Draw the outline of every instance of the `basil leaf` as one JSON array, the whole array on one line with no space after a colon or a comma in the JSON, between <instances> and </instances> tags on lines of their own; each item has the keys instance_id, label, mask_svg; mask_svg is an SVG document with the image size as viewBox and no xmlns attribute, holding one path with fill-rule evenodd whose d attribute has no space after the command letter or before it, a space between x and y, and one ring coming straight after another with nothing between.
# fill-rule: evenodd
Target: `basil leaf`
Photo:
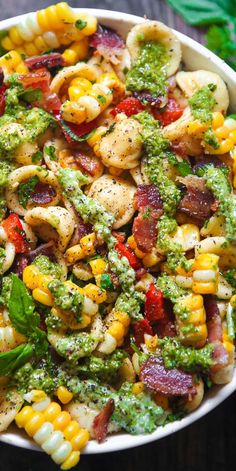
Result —
<instances>
[{"instance_id":1,"label":"basil leaf","mask_svg":"<svg viewBox=\"0 0 236 471\"><path fill-rule=\"evenodd\" d=\"M236 120L236 114L230 114L232 115L228 115L227 118L230 118Z\"/></svg>"},{"instance_id":2,"label":"basil leaf","mask_svg":"<svg viewBox=\"0 0 236 471\"><path fill-rule=\"evenodd\" d=\"M33 349L31 345L29 344L22 344L10 351L6 352L0 353L0 376L8 375L10 374L16 369L20 367L27 362L30 357L31 357L33 353Z\"/></svg>"},{"instance_id":3,"label":"basil leaf","mask_svg":"<svg viewBox=\"0 0 236 471\"><path fill-rule=\"evenodd\" d=\"M186 161L188 160L178 161L178 159L173 155L175 154L169 154L168 159L171 164L178 170L181 175L182 176L186 176L193 173L191 165Z\"/></svg>"},{"instance_id":4,"label":"basil leaf","mask_svg":"<svg viewBox=\"0 0 236 471\"><path fill-rule=\"evenodd\" d=\"M35 313L35 306L32 297L29 293L23 282L14 274L12 274L12 284L11 293L9 301L9 317L14 328L20 333L28 336L39 326L40 320L39 314Z\"/></svg>"},{"instance_id":5,"label":"basil leaf","mask_svg":"<svg viewBox=\"0 0 236 471\"><path fill-rule=\"evenodd\" d=\"M167 0L171 7L185 19L185 21L192 25L204 25L218 23L224 23L230 21L230 14L232 11L232 17L234 11L233 4L233 0L199 0L195 1L183 0Z\"/></svg>"},{"instance_id":6,"label":"basil leaf","mask_svg":"<svg viewBox=\"0 0 236 471\"><path fill-rule=\"evenodd\" d=\"M88 139L93 136L96 130L97 129L94 129L90 132L82 136L80 136L76 135L66 123L64 120L61 120L60 125L61 123L62 130L73 140L78 142L82 142Z\"/></svg>"}]
</instances>

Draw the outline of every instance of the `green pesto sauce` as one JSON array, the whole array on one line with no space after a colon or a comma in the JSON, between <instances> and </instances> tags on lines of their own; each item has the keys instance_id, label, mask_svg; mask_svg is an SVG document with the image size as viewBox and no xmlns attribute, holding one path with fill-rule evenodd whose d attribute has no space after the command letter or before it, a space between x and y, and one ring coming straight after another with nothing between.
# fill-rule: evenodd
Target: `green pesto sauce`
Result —
<instances>
[{"instance_id":1,"label":"green pesto sauce","mask_svg":"<svg viewBox=\"0 0 236 471\"><path fill-rule=\"evenodd\" d=\"M35 189L35 188L39 181L39 179L36 175L30 178L25 182L20 183L17 190L18 194L19 201L22 206L26 209L29 199L30 201L31 196Z\"/></svg>"},{"instance_id":2,"label":"green pesto sauce","mask_svg":"<svg viewBox=\"0 0 236 471\"><path fill-rule=\"evenodd\" d=\"M135 319L140 318L140 305L143 301L143 296L136 292L134 286L135 276L135 272L130 266L126 257L120 257L115 248L117 240L112 234L112 226L115 219L113 215L106 211L104 207L101 204L84 194L80 187L81 183L87 183L87 178L83 176L81 172L69 169L65 169L59 171L59 180L65 195L72 203L84 221L92 224L96 233L100 235L107 244L109 250L108 259L112 271L118 276L122 291L127 295L125 302L128 314ZM121 294L121 299L123 300L123 294ZM135 304L135 311L133 311L133 307ZM137 302L139 306L137 311Z\"/></svg>"},{"instance_id":3,"label":"green pesto sauce","mask_svg":"<svg viewBox=\"0 0 236 471\"><path fill-rule=\"evenodd\" d=\"M8 302L9 302L12 284L12 278L9 276L4 276L1 281L1 286L0 301L0 305L3 305L4 307L8 307Z\"/></svg>"},{"instance_id":4,"label":"green pesto sauce","mask_svg":"<svg viewBox=\"0 0 236 471\"><path fill-rule=\"evenodd\" d=\"M214 132L210 126L209 129L206 131L205 132L203 138L205 143L210 146L214 148L214 149L218 149L220 145L216 136Z\"/></svg>"},{"instance_id":5,"label":"green pesto sauce","mask_svg":"<svg viewBox=\"0 0 236 471\"><path fill-rule=\"evenodd\" d=\"M73 378L68 383L68 387L79 401L87 403L96 402L97 407L103 408L104 406L110 398L114 400L115 406L115 410L111 417L111 421L127 432L133 434L150 433L154 431L158 425L162 424L165 419L165 414L162 408L156 405L148 393L141 393L137 395L132 394L132 384L128 383L124 383L121 388L117 391L112 390L107 386L102 385L94 380L89 380L81 381L77 378Z\"/></svg>"},{"instance_id":6,"label":"green pesto sauce","mask_svg":"<svg viewBox=\"0 0 236 471\"><path fill-rule=\"evenodd\" d=\"M230 285L234 288L236 288L236 269L234 268L232 269L230 269L223 273L224 278L225 278Z\"/></svg>"},{"instance_id":7,"label":"green pesto sauce","mask_svg":"<svg viewBox=\"0 0 236 471\"><path fill-rule=\"evenodd\" d=\"M113 383L118 380L119 374L119 370L122 364L124 359L127 355L123 350L115 350L112 354L108 355L103 358L92 355L92 356L85 359L80 363L76 367L76 373L79 377L88 378L94 379L102 381L106 383Z\"/></svg>"},{"instance_id":8,"label":"green pesto sauce","mask_svg":"<svg viewBox=\"0 0 236 471\"><path fill-rule=\"evenodd\" d=\"M81 317L84 299L83 295L81 295L78 291L71 288L58 280L55 279L49 282L48 287L52 294L54 298L54 304L63 310L67 310L72 312L76 315L76 319L79 323L81 321Z\"/></svg>"},{"instance_id":9,"label":"green pesto sauce","mask_svg":"<svg viewBox=\"0 0 236 471\"><path fill-rule=\"evenodd\" d=\"M211 123L212 121L212 112L217 102L216 101L212 93L216 90L216 85L211 83L204 87L203 87L193 94L189 101L189 102L194 119L198 119L201 121Z\"/></svg>"},{"instance_id":10,"label":"green pesto sauce","mask_svg":"<svg viewBox=\"0 0 236 471\"><path fill-rule=\"evenodd\" d=\"M43 255L40 255L36 257L32 263L34 265L38 268L40 272L47 275L51 275L56 278L60 278L62 274L62 267L57 263L52 262L47 256Z\"/></svg>"},{"instance_id":11,"label":"green pesto sauce","mask_svg":"<svg viewBox=\"0 0 236 471\"><path fill-rule=\"evenodd\" d=\"M8 183L8 178L10 173L15 167L11 164L10 163L3 160L1 160L0 163L0 221L4 218L6 211L7 207L5 193L5 189Z\"/></svg>"},{"instance_id":12,"label":"green pesto sauce","mask_svg":"<svg viewBox=\"0 0 236 471\"><path fill-rule=\"evenodd\" d=\"M219 201L220 206L218 211L221 215L225 217L225 227L226 235L227 239L231 242L236 243L236 203L229 180L225 174L220 168L216 168L212 166L207 166L205 171L203 175L206 181L206 187L211 190L216 199Z\"/></svg>"},{"instance_id":13,"label":"green pesto sauce","mask_svg":"<svg viewBox=\"0 0 236 471\"><path fill-rule=\"evenodd\" d=\"M98 339L93 336L93 335L86 332L79 333L68 335L59 339L56 343L55 349L60 356L64 357L67 361L75 363L81 358L91 355L97 345Z\"/></svg>"},{"instance_id":14,"label":"green pesto sauce","mask_svg":"<svg viewBox=\"0 0 236 471\"><path fill-rule=\"evenodd\" d=\"M142 112L134 117L143 125L142 137L145 153L145 171L150 181L157 186L161 196L165 213L171 216L175 214L176 208L181 198L181 193L173 181L167 177L163 164L163 160L168 158L169 155L173 155L170 149L170 144L168 140L164 138L157 122L148 112Z\"/></svg>"},{"instance_id":15,"label":"green pesto sauce","mask_svg":"<svg viewBox=\"0 0 236 471\"><path fill-rule=\"evenodd\" d=\"M166 72L165 68L168 61L168 54L164 45L154 41L150 41L140 45L139 55L133 66L126 76L126 86L127 90L139 92L146 92L151 93L154 97L165 96L166 94L168 85Z\"/></svg>"},{"instance_id":16,"label":"green pesto sauce","mask_svg":"<svg viewBox=\"0 0 236 471\"><path fill-rule=\"evenodd\" d=\"M158 288L160 288L163 293L163 296L168 299L170 299L175 304L178 300L180 298L187 294L187 292L177 285L177 283L170 276L165 273L162 273L158 278L156 284Z\"/></svg>"},{"instance_id":17,"label":"green pesto sauce","mask_svg":"<svg viewBox=\"0 0 236 471\"><path fill-rule=\"evenodd\" d=\"M161 355L163 359L166 368L181 368L187 371L204 371L208 369L212 366L213 362L212 354L214 348L212 344L209 344L199 349L195 349L191 347L186 347L182 345L178 339L174 338L169 338L159 339L159 343L161 350Z\"/></svg>"}]
</instances>

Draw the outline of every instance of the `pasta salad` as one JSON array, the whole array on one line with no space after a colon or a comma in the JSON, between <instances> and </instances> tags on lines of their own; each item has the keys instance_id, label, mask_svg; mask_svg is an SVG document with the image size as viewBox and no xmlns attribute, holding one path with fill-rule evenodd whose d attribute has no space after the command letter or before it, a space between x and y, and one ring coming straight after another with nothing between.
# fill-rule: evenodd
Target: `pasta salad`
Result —
<instances>
[{"instance_id":1,"label":"pasta salad","mask_svg":"<svg viewBox=\"0 0 236 471\"><path fill-rule=\"evenodd\" d=\"M13 421L66 471L77 464L82 450L90 438L102 443L108 434L125 431L131 434L151 433L168 422L179 419L199 406L206 391L214 385L229 383L233 376L236 296L236 206L234 192L236 185L236 116L227 114L229 99L226 83L217 74L205 70L187 71L181 61L181 45L174 33L163 23L147 20L133 27L125 38L106 26L97 23L97 19L86 12L77 13L64 2L28 15L8 31L1 32L0 84L0 432L6 431Z\"/></svg>"}]
</instances>

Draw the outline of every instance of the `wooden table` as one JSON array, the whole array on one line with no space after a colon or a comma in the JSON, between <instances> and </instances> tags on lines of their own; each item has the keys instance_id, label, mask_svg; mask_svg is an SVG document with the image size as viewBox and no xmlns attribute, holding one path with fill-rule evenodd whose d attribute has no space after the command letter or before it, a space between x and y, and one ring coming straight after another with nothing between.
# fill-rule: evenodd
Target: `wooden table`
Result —
<instances>
[{"instance_id":1,"label":"wooden table","mask_svg":"<svg viewBox=\"0 0 236 471\"><path fill-rule=\"evenodd\" d=\"M236 394L233 394L228 400L204 418L186 429L160 441L134 449L122 452L93 456L81 456L80 471L216 471L227 471L234 468L236 461ZM185 25L181 18L174 14L166 4L164 0L116 0L83 0L79 2L72 0L68 2L73 6L108 9L131 13L162 21L174 28L190 36L200 42L204 42L204 32ZM41 471L45 468L49 471L53 471L58 469L46 455L0 444L0 471ZM51 0L0 0L0 19L6 18L30 11L45 7L51 4Z\"/></svg>"}]
</instances>

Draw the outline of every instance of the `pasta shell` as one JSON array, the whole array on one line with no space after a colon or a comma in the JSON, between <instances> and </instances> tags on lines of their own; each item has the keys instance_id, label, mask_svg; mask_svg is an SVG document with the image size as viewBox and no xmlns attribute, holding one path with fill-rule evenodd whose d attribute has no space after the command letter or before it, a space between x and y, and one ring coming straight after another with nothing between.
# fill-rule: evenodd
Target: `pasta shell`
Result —
<instances>
[{"instance_id":1,"label":"pasta shell","mask_svg":"<svg viewBox=\"0 0 236 471\"><path fill-rule=\"evenodd\" d=\"M85 78L90 81L95 82L100 75L98 69L94 66L81 62L73 66L64 68L56 74L51 83L50 88L51 93L59 93L62 86L66 87L70 80L76 76Z\"/></svg>"},{"instance_id":2,"label":"pasta shell","mask_svg":"<svg viewBox=\"0 0 236 471\"><path fill-rule=\"evenodd\" d=\"M71 214L66 209L61 207L56 206L54 207L44 208L40 207L36 207L26 212L25 217L26 222L35 228L36 230L44 240L50 240L52 239L57 240L58 249L64 252L72 236L74 229L74 221Z\"/></svg>"},{"instance_id":3,"label":"pasta shell","mask_svg":"<svg viewBox=\"0 0 236 471\"><path fill-rule=\"evenodd\" d=\"M91 438L95 438L93 427L93 423L95 418L99 413L100 411L95 404L88 404L90 405L83 404L78 401L73 401L64 408L70 413L73 420L79 421L80 426L88 430L91 436ZM120 430L116 424L109 422L108 427L108 433L112 433Z\"/></svg>"},{"instance_id":4,"label":"pasta shell","mask_svg":"<svg viewBox=\"0 0 236 471\"><path fill-rule=\"evenodd\" d=\"M117 177L113 177L110 175L103 175L92 184L89 191L89 196L93 198L104 206L106 210L115 215L116 220L113 226L116 229L121 227L129 222L133 216L135 211L133 205L133 201L134 195L136 191L136 187L131 183L127 180Z\"/></svg>"},{"instance_id":5,"label":"pasta shell","mask_svg":"<svg viewBox=\"0 0 236 471\"><path fill-rule=\"evenodd\" d=\"M132 62L135 62L139 54L140 44L140 36L144 42L151 41L155 41L164 45L166 48L169 59L166 69L167 75L168 77L174 74L177 70L179 66L181 59L181 48L179 40L169 27L160 22L156 21L147 21L137 25L132 28L127 37L126 44L130 54Z\"/></svg>"},{"instance_id":6,"label":"pasta shell","mask_svg":"<svg viewBox=\"0 0 236 471\"><path fill-rule=\"evenodd\" d=\"M176 76L176 80L178 85L188 98L192 96L198 90L207 85L212 83L216 85L216 90L212 93L216 101L216 104L214 108L214 111L226 112L229 105L229 96L227 88L225 83L221 77L216 73L204 70L199 70L192 72L188 72L182 71L178 72Z\"/></svg>"},{"instance_id":7,"label":"pasta shell","mask_svg":"<svg viewBox=\"0 0 236 471\"><path fill-rule=\"evenodd\" d=\"M12 422L23 404L24 401L21 395L15 390L11 390L10 392L8 388L1 387L0 392L0 432L1 432L5 431Z\"/></svg>"},{"instance_id":8,"label":"pasta shell","mask_svg":"<svg viewBox=\"0 0 236 471\"><path fill-rule=\"evenodd\" d=\"M99 153L105 166L110 167L110 166L125 169L130 169L137 166L141 157L142 143L140 137L140 133L143 127L138 122L131 118L124 118L116 123L113 130L105 135L100 141L99 146Z\"/></svg>"}]
</instances>

